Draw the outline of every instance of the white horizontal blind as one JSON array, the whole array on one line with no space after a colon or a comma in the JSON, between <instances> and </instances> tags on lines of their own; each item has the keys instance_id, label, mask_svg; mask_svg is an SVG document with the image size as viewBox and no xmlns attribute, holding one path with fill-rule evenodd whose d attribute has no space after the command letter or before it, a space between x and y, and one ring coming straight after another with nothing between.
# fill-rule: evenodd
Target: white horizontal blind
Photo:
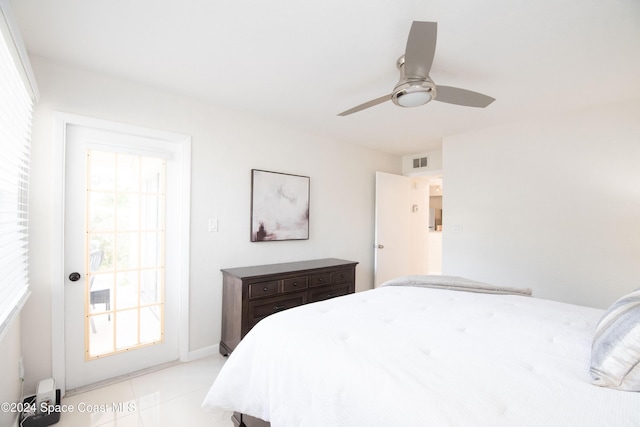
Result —
<instances>
[{"instance_id":1,"label":"white horizontal blind","mask_svg":"<svg viewBox=\"0 0 640 427\"><path fill-rule=\"evenodd\" d=\"M31 137L32 101L8 47L14 40L7 40L6 35L0 32L0 336L4 333L9 322L28 293L29 284L28 277L28 194L30 141Z\"/></svg>"}]
</instances>

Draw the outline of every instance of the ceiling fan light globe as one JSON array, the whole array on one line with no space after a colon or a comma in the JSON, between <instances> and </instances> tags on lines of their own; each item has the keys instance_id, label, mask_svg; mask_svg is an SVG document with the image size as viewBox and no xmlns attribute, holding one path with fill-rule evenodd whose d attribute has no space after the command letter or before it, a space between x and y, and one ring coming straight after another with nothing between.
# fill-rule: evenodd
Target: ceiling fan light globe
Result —
<instances>
[{"instance_id":1,"label":"ceiling fan light globe","mask_svg":"<svg viewBox=\"0 0 640 427\"><path fill-rule=\"evenodd\" d=\"M432 98L430 92L426 91L416 91L412 92L402 92L397 95L397 102L399 106L406 107L415 107L423 105L429 102Z\"/></svg>"},{"instance_id":2,"label":"ceiling fan light globe","mask_svg":"<svg viewBox=\"0 0 640 427\"><path fill-rule=\"evenodd\" d=\"M436 98L436 88L434 83L429 78L417 80L413 79L410 80L403 78L395 87L391 97L392 100L396 105L404 107L415 107L423 105Z\"/></svg>"}]
</instances>

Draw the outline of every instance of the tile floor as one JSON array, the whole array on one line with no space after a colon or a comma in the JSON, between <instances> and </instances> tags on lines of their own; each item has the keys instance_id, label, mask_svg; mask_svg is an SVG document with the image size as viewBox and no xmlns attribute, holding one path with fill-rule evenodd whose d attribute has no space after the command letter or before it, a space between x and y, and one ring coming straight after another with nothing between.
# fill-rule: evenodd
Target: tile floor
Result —
<instances>
[{"instance_id":1,"label":"tile floor","mask_svg":"<svg viewBox=\"0 0 640 427\"><path fill-rule=\"evenodd\" d=\"M221 411L209 413L202 410L201 404L209 388L226 359L219 354L205 358L173 366L89 391L63 398L61 403L74 408L74 412L61 414L60 420L55 427L130 427L134 426L155 427L174 427L179 425L198 427L232 427L231 412ZM108 406L108 411L99 406Z\"/></svg>"}]
</instances>

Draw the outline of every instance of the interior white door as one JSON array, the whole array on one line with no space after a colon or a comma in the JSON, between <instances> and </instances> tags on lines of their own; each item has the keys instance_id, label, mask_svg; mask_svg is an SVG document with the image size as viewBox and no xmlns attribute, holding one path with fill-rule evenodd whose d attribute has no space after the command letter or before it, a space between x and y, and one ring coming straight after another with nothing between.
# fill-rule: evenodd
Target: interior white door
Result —
<instances>
[{"instance_id":1,"label":"interior white door","mask_svg":"<svg viewBox=\"0 0 640 427\"><path fill-rule=\"evenodd\" d=\"M65 299L65 381L67 390L80 387L174 360L179 359L179 285L178 245L179 169L171 144L159 139L68 124L66 132L65 157L65 230L64 243Z\"/></svg>"},{"instance_id":2,"label":"interior white door","mask_svg":"<svg viewBox=\"0 0 640 427\"><path fill-rule=\"evenodd\" d=\"M410 258L409 253L411 245L411 178L382 172L376 172L375 217L375 249L374 286L377 287L384 282L395 277L410 274Z\"/></svg>"}]
</instances>

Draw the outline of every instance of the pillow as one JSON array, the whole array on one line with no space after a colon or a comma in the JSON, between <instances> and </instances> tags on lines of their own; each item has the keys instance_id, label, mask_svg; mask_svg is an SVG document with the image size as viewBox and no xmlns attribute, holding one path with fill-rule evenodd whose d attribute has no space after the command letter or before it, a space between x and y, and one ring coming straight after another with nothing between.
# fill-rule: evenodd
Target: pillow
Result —
<instances>
[{"instance_id":1,"label":"pillow","mask_svg":"<svg viewBox=\"0 0 640 427\"><path fill-rule=\"evenodd\" d=\"M594 385L629 391L640 391L640 288L613 303L604 314L597 325L592 345L590 372Z\"/></svg>"}]
</instances>

